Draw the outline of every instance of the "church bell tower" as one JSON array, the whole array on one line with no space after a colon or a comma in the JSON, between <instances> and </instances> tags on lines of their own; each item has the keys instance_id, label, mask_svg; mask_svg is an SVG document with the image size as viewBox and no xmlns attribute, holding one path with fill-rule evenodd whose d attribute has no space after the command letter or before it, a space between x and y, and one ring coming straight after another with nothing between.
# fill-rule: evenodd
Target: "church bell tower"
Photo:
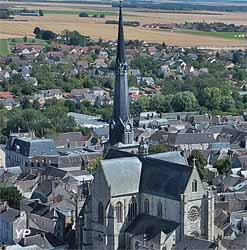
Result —
<instances>
[{"instance_id":1,"label":"church bell tower","mask_svg":"<svg viewBox=\"0 0 247 250\"><path fill-rule=\"evenodd\" d=\"M133 121L130 117L129 106L129 100L128 77L128 66L126 60L125 54L124 27L122 12L122 5L120 1L119 16L118 33L117 56L116 54L115 74L114 100L113 109L113 114L112 119L110 125L109 138L109 142L110 146L121 145L125 144L132 145L134 143Z\"/></svg>"}]
</instances>

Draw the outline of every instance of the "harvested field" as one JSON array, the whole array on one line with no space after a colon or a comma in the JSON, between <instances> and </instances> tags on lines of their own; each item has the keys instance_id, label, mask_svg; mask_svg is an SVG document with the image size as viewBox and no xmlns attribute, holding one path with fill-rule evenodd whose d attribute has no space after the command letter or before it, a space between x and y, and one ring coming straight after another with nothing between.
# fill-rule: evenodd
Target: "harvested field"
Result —
<instances>
[{"instance_id":1,"label":"harvested field","mask_svg":"<svg viewBox=\"0 0 247 250\"><path fill-rule=\"evenodd\" d=\"M117 20L116 9L109 6L79 5L79 6L60 4L58 5L45 3L47 4L41 4L29 5L29 9L39 9L48 10L48 13L41 17L31 17L17 16L14 21L0 21L0 38L8 38L28 36L33 37L33 31L35 27L51 30L55 32L60 32L65 29L72 30L76 30L95 39L101 38L107 40L115 40L117 33L117 25L104 24L106 20ZM126 39L135 39L144 40L148 42L157 42L180 46L243 46L247 45L246 41L238 39L234 39L207 35L194 34L189 32L183 33L158 30L153 30L137 27L125 27ZM126 9L124 13L125 15L125 20L132 21L138 21L142 24L153 23L179 23L187 21L191 22L193 21L220 22L240 24L247 24L246 13L201 13L159 13L149 12L140 10ZM70 14L77 10L91 12L107 12L110 14L104 18L81 18L76 14ZM64 11L68 14L59 14L59 11ZM14 4L15 7L20 5Z\"/></svg>"}]
</instances>

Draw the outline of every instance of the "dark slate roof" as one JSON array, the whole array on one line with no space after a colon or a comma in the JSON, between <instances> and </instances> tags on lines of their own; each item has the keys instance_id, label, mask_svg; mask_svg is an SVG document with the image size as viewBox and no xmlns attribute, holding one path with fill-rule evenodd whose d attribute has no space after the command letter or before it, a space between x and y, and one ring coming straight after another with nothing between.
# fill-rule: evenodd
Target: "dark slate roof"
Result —
<instances>
[{"instance_id":1,"label":"dark slate roof","mask_svg":"<svg viewBox=\"0 0 247 250\"><path fill-rule=\"evenodd\" d=\"M8 209L4 211L1 214L0 212L0 217L1 217L6 221L10 223L13 223L20 215L20 211L12 208L8 208Z\"/></svg>"},{"instance_id":2,"label":"dark slate roof","mask_svg":"<svg viewBox=\"0 0 247 250\"><path fill-rule=\"evenodd\" d=\"M121 158L106 160L102 160L101 163L102 169L107 182L108 182L109 187L111 187L111 194L112 196L128 194L134 193L138 193L139 191L139 187L141 175L142 164L140 160L136 157L127 157L125 158Z\"/></svg>"},{"instance_id":3,"label":"dark slate roof","mask_svg":"<svg viewBox=\"0 0 247 250\"><path fill-rule=\"evenodd\" d=\"M149 140L152 140L150 141L155 140L161 140L163 139L164 141L164 137L162 136L167 136L168 134L168 132L163 130L156 130L158 131L154 131L156 132L152 134L149 138Z\"/></svg>"},{"instance_id":4,"label":"dark slate roof","mask_svg":"<svg viewBox=\"0 0 247 250\"><path fill-rule=\"evenodd\" d=\"M125 232L132 234L133 235L142 235L146 234L149 240L150 239L151 239L161 232L163 232L166 234L168 234L172 232L176 229L178 225L176 222L165 220L161 218L149 215L143 214L139 214L128 227Z\"/></svg>"},{"instance_id":5,"label":"dark slate roof","mask_svg":"<svg viewBox=\"0 0 247 250\"><path fill-rule=\"evenodd\" d=\"M103 127L101 128L95 128L93 132L94 132L95 135L99 137L103 137L104 136L106 138L110 137L109 136L109 128L107 127Z\"/></svg>"},{"instance_id":6,"label":"dark slate roof","mask_svg":"<svg viewBox=\"0 0 247 250\"><path fill-rule=\"evenodd\" d=\"M6 149L17 152L27 157L41 155L57 155L58 153L55 147L54 141L50 139L39 139L21 138L11 137L8 142L6 148Z\"/></svg>"},{"instance_id":7,"label":"dark slate roof","mask_svg":"<svg viewBox=\"0 0 247 250\"><path fill-rule=\"evenodd\" d=\"M136 156L135 154L123 151L118 150L116 149L110 148L105 157L105 159L112 159L124 157L131 157Z\"/></svg>"},{"instance_id":8,"label":"dark slate roof","mask_svg":"<svg viewBox=\"0 0 247 250\"><path fill-rule=\"evenodd\" d=\"M39 234L35 235L26 237L20 241L20 245L25 246L29 246L36 245L42 249L52 249L52 247L53 247L45 237Z\"/></svg>"},{"instance_id":9,"label":"dark slate roof","mask_svg":"<svg viewBox=\"0 0 247 250\"><path fill-rule=\"evenodd\" d=\"M143 161L141 181L140 188L140 192L145 193L156 195L163 197L166 197L171 199L180 200L180 194L184 193L185 190L193 169L192 167L166 161L156 159L148 158L144 158Z\"/></svg>"},{"instance_id":10,"label":"dark slate roof","mask_svg":"<svg viewBox=\"0 0 247 250\"><path fill-rule=\"evenodd\" d=\"M55 140L55 144L58 146L68 145L70 143L83 142L84 137L82 136L81 132L69 132L67 133L61 133L57 135L54 139Z\"/></svg>"},{"instance_id":11,"label":"dark slate roof","mask_svg":"<svg viewBox=\"0 0 247 250\"><path fill-rule=\"evenodd\" d=\"M153 154L148 156L150 158L151 158L167 161L180 164L184 165L188 165L188 163L186 159L182 156L181 152L177 151L172 151L174 152L169 152Z\"/></svg>"},{"instance_id":12,"label":"dark slate roof","mask_svg":"<svg viewBox=\"0 0 247 250\"><path fill-rule=\"evenodd\" d=\"M180 194L184 193L185 190L190 177L193 170L193 168L184 164L184 161L177 160L175 155L166 153L162 153L164 154L151 155L146 158L140 158L139 160L142 161L141 176L139 191L144 193L148 193L177 200L180 200ZM108 184L114 189L110 182L112 182L116 184L117 192L122 194L127 193L126 188L127 187L126 182L130 183L129 182L129 176L132 176L132 171L136 171L130 166L138 161L138 156L134 154L118 150L110 149L106 157L109 166L108 167L111 177L108 181ZM123 185L117 185L116 183L123 183ZM116 181L117 178L120 181ZM126 180L125 182L122 180Z\"/></svg>"},{"instance_id":13,"label":"dark slate roof","mask_svg":"<svg viewBox=\"0 0 247 250\"><path fill-rule=\"evenodd\" d=\"M41 183L39 185L35 190L32 195L31 198L34 199L40 199L42 202L46 202L47 197L52 193L52 181L48 179L46 180L45 180Z\"/></svg>"},{"instance_id":14,"label":"dark slate roof","mask_svg":"<svg viewBox=\"0 0 247 250\"><path fill-rule=\"evenodd\" d=\"M213 135L214 134L208 133L186 133L182 134L178 133L180 134L169 134L168 137L168 144L171 145L189 144L193 144L210 143L215 143L216 141L216 140Z\"/></svg>"},{"instance_id":15,"label":"dark slate roof","mask_svg":"<svg viewBox=\"0 0 247 250\"><path fill-rule=\"evenodd\" d=\"M215 243L207 240L199 239L194 238L189 236L185 236L183 240L178 243L176 247L177 250L186 250L184 249L193 250L191 249L200 250L207 250L218 249L215 247L217 247Z\"/></svg>"},{"instance_id":16,"label":"dark slate roof","mask_svg":"<svg viewBox=\"0 0 247 250\"><path fill-rule=\"evenodd\" d=\"M56 178L58 177L59 178L63 178L67 173L68 172L61 169L54 167L48 166L44 172L44 175Z\"/></svg>"}]
</instances>

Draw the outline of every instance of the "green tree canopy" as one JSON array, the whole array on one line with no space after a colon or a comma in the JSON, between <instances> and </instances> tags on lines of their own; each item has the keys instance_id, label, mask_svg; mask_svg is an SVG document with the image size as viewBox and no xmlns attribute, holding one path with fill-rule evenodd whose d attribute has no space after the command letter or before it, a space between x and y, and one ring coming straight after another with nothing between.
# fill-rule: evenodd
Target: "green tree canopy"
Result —
<instances>
[{"instance_id":1,"label":"green tree canopy","mask_svg":"<svg viewBox=\"0 0 247 250\"><path fill-rule=\"evenodd\" d=\"M221 159L216 161L213 167L217 169L219 174L223 174L228 172L231 168L230 167L230 159L229 157L225 157L227 158Z\"/></svg>"},{"instance_id":2,"label":"green tree canopy","mask_svg":"<svg viewBox=\"0 0 247 250\"><path fill-rule=\"evenodd\" d=\"M192 150L192 151L188 159L188 161L189 165L193 165L195 160L195 162L196 166L201 179L203 180L207 179L208 173L207 169L205 168L207 165L207 160L205 156L203 155L202 151L198 150Z\"/></svg>"},{"instance_id":3,"label":"green tree canopy","mask_svg":"<svg viewBox=\"0 0 247 250\"><path fill-rule=\"evenodd\" d=\"M193 111L197 106L198 105L197 100L195 96L192 92L188 91L183 91L185 92L180 92L174 95L174 96L171 103L172 106L174 111L178 112L183 111Z\"/></svg>"}]
</instances>

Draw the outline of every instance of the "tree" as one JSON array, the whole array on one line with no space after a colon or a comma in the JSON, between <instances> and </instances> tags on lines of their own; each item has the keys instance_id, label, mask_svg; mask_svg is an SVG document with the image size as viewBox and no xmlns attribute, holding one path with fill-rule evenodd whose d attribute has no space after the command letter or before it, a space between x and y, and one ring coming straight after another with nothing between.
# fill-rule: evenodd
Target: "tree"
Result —
<instances>
[{"instance_id":1,"label":"tree","mask_svg":"<svg viewBox=\"0 0 247 250\"><path fill-rule=\"evenodd\" d=\"M156 144L158 145L153 144L155 145L150 145L149 148L149 153L152 154L167 152L171 151L170 150L170 147L166 145L162 144Z\"/></svg>"},{"instance_id":2,"label":"tree","mask_svg":"<svg viewBox=\"0 0 247 250\"><path fill-rule=\"evenodd\" d=\"M217 160L213 166L213 167L217 169L219 174L224 174L228 172L231 168L230 167L230 159L231 158L227 157L226 158L218 160Z\"/></svg>"},{"instance_id":3,"label":"tree","mask_svg":"<svg viewBox=\"0 0 247 250\"><path fill-rule=\"evenodd\" d=\"M155 97L150 100L150 110L154 110L158 112L171 112L173 111L172 106L172 100L174 97L174 95L165 95L167 96L160 95L156 95Z\"/></svg>"},{"instance_id":4,"label":"tree","mask_svg":"<svg viewBox=\"0 0 247 250\"><path fill-rule=\"evenodd\" d=\"M210 87L212 88L206 88L203 92L203 101L204 105L202 105L206 107L210 110L218 110L220 109L221 97L221 91L220 89L215 87Z\"/></svg>"},{"instance_id":5,"label":"tree","mask_svg":"<svg viewBox=\"0 0 247 250\"><path fill-rule=\"evenodd\" d=\"M79 17L88 17L88 13L86 12L80 12L79 15Z\"/></svg>"},{"instance_id":6,"label":"tree","mask_svg":"<svg viewBox=\"0 0 247 250\"><path fill-rule=\"evenodd\" d=\"M49 30L45 30L41 32L41 39L46 40L55 40L56 36L57 36L56 33L53 32Z\"/></svg>"},{"instance_id":7,"label":"tree","mask_svg":"<svg viewBox=\"0 0 247 250\"><path fill-rule=\"evenodd\" d=\"M197 106L198 105L197 100L195 96L192 92L188 91L183 91L185 92L180 92L175 95L172 100L171 103L172 106L174 111L178 112L183 111L193 111Z\"/></svg>"},{"instance_id":8,"label":"tree","mask_svg":"<svg viewBox=\"0 0 247 250\"><path fill-rule=\"evenodd\" d=\"M24 109L30 109L32 106L28 98L26 97L24 97L21 103L21 107Z\"/></svg>"},{"instance_id":9,"label":"tree","mask_svg":"<svg viewBox=\"0 0 247 250\"><path fill-rule=\"evenodd\" d=\"M202 151L198 150L192 150L191 154L188 159L188 161L189 165L193 165L195 160L195 162L196 166L201 179L203 180L207 179L208 173L207 169L205 168L207 165L207 160L205 156L203 155Z\"/></svg>"},{"instance_id":10,"label":"tree","mask_svg":"<svg viewBox=\"0 0 247 250\"><path fill-rule=\"evenodd\" d=\"M20 208L20 201L22 197L20 192L18 191L16 187L7 187L1 184L0 187L0 201L6 201L10 207L16 208L16 209Z\"/></svg>"},{"instance_id":11,"label":"tree","mask_svg":"<svg viewBox=\"0 0 247 250\"><path fill-rule=\"evenodd\" d=\"M64 106L68 108L69 112L75 112L76 110L76 106L75 102L69 100L65 100L64 105Z\"/></svg>"},{"instance_id":12,"label":"tree","mask_svg":"<svg viewBox=\"0 0 247 250\"><path fill-rule=\"evenodd\" d=\"M40 34L41 30L39 27L35 27L34 31L32 32L36 35Z\"/></svg>"},{"instance_id":13,"label":"tree","mask_svg":"<svg viewBox=\"0 0 247 250\"><path fill-rule=\"evenodd\" d=\"M23 39L23 40L25 44L28 40L28 39L26 35Z\"/></svg>"},{"instance_id":14,"label":"tree","mask_svg":"<svg viewBox=\"0 0 247 250\"><path fill-rule=\"evenodd\" d=\"M235 102L233 98L230 96L222 96L220 100L220 107L223 112L229 111L229 110L235 106Z\"/></svg>"},{"instance_id":15,"label":"tree","mask_svg":"<svg viewBox=\"0 0 247 250\"><path fill-rule=\"evenodd\" d=\"M97 157L95 160L91 161L87 167L87 171L93 174L94 174L100 165L101 157Z\"/></svg>"},{"instance_id":16,"label":"tree","mask_svg":"<svg viewBox=\"0 0 247 250\"><path fill-rule=\"evenodd\" d=\"M37 110L41 109L40 108L40 104L38 100L39 99L35 99L33 102L32 107Z\"/></svg>"},{"instance_id":17,"label":"tree","mask_svg":"<svg viewBox=\"0 0 247 250\"><path fill-rule=\"evenodd\" d=\"M44 16L44 14L43 10L40 9L39 12L39 16Z\"/></svg>"}]
</instances>

